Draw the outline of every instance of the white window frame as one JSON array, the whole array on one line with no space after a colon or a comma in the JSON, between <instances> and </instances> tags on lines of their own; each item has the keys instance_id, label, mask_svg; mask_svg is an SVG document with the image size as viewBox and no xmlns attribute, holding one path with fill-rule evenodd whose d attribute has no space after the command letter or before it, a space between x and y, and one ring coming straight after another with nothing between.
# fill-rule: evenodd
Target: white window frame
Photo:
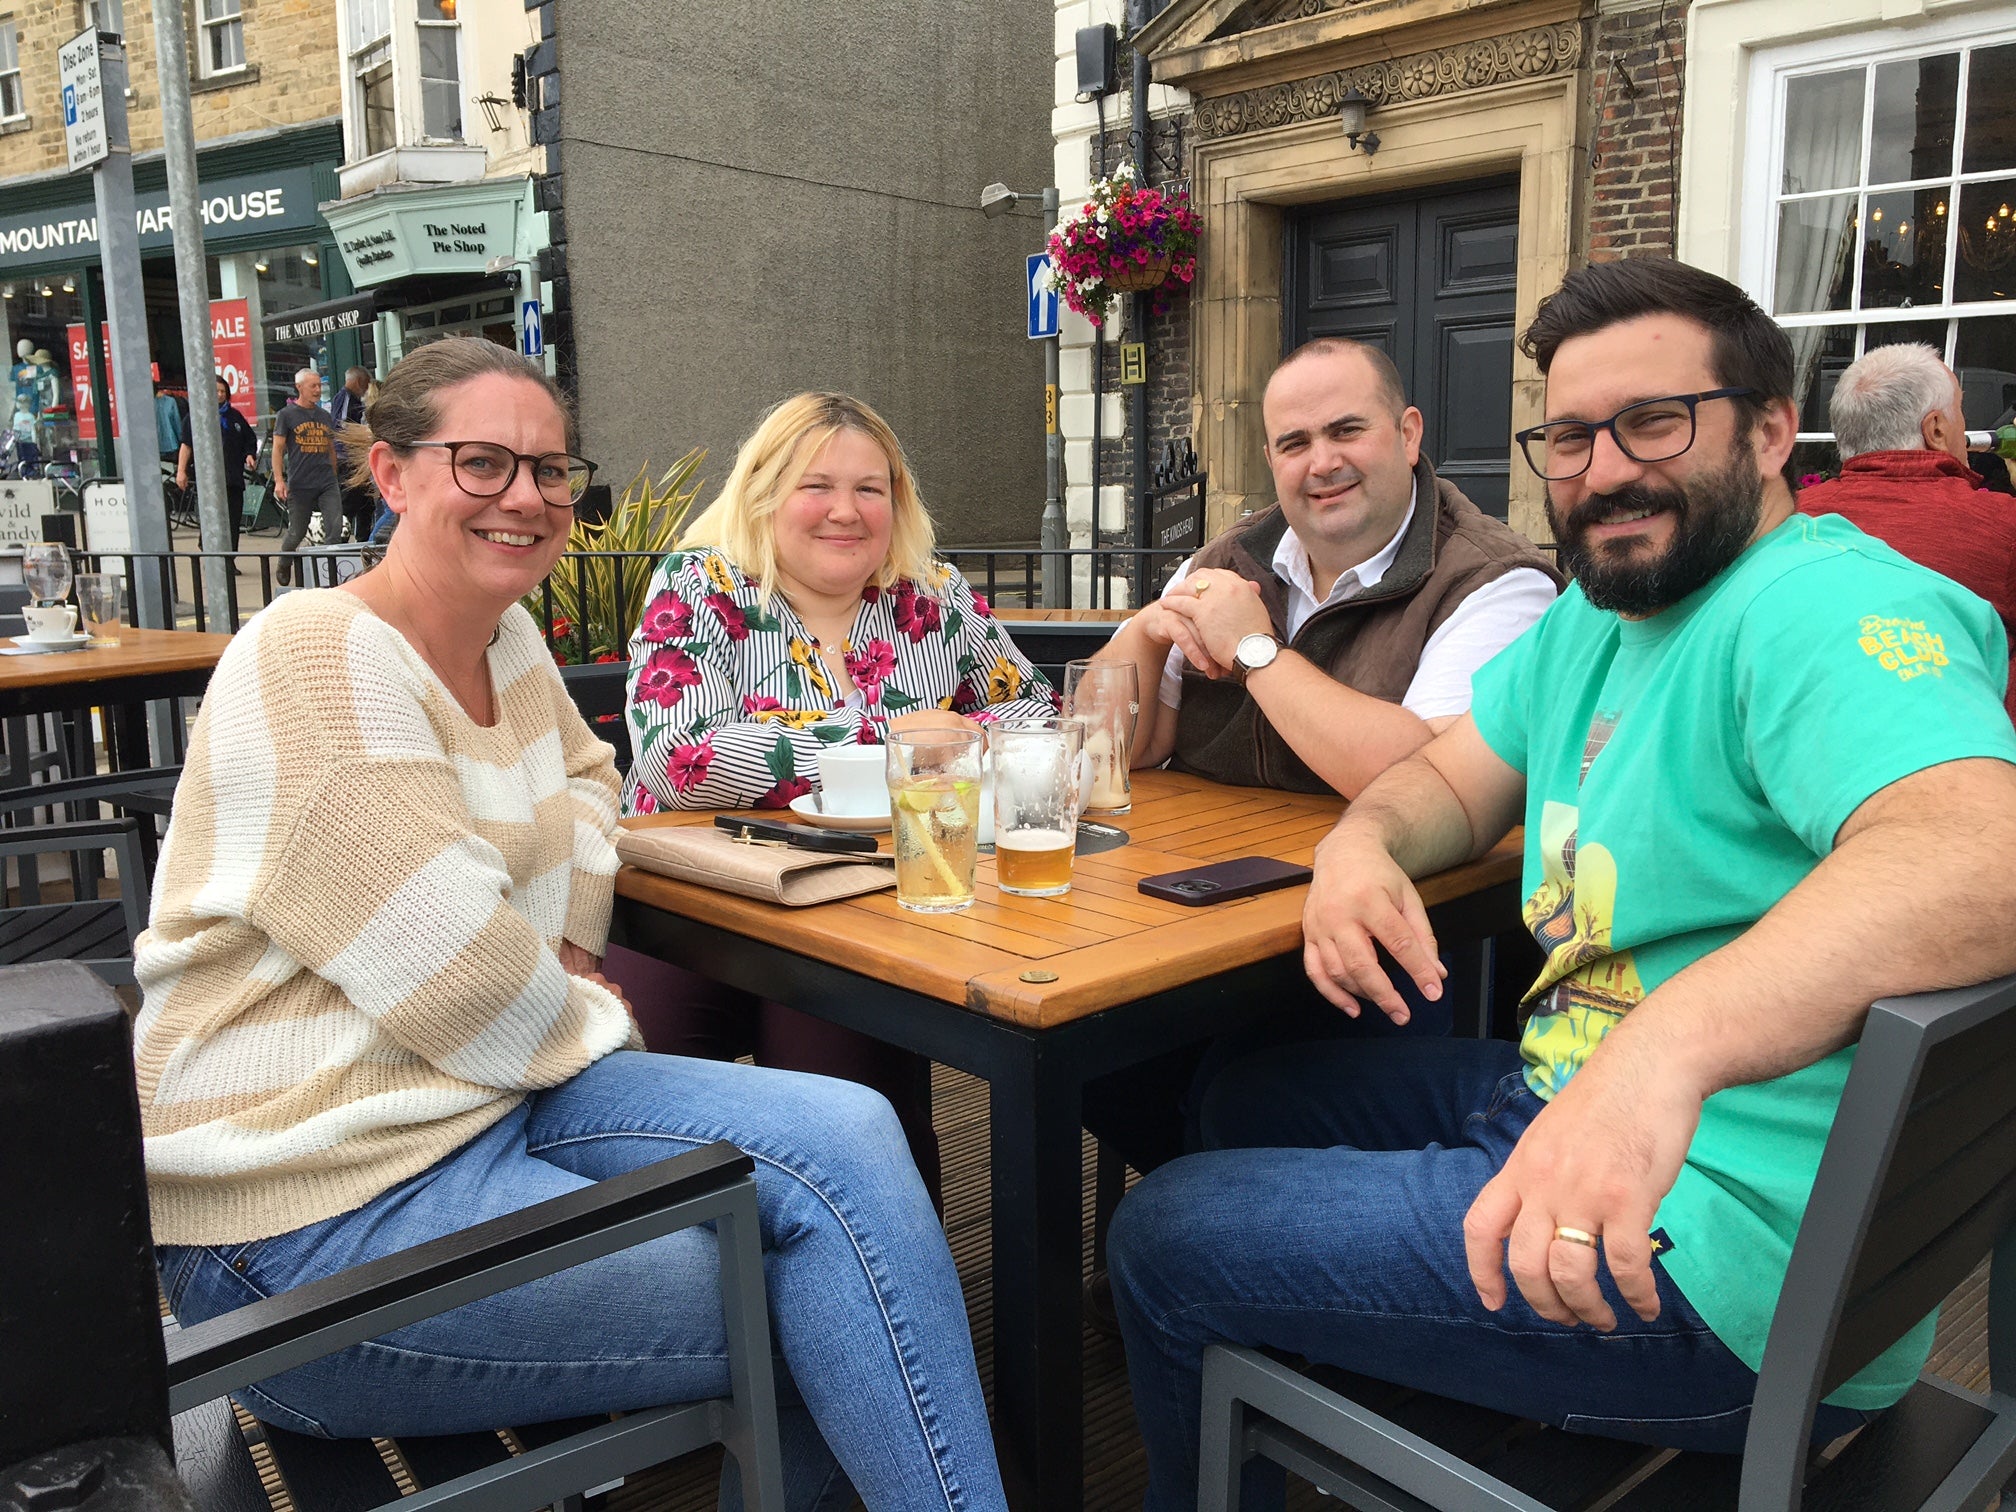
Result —
<instances>
[{"instance_id":1,"label":"white window frame","mask_svg":"<svg viewBox=\"0 0 2016 1512\"><path fill-rule=\"evenodd\" d=\"M401 140L392 0L352 0L348 7L345 61L348 89L356 124L356 139L352 146L352 156L361 158L396 148ZM376 149L370 148L365 101L365 74L387 68L393 103L392 141ZM378 25L366 32L373 20Z\"/></svg>"},{"instance_id":2,"label":"white window frame","mask_svg":"<svg viewBox=\"0 0 2016 1512\"><path fill-rule=\"evenodd\" d=\"M0 122L15 122L28 120L27 101L19 61L19 28L14 18L10 15L0 18L0 84L11 80L14 108L10 113L5 107L4 96L0 96Z\"/></svg>"},{"instance_id":3,"label":"white window frame","mask_svg":"<svg viewBox=\"0 0 2016 1512\"><path fill-rule=\"evenodd\" d=\"M461 25L459 20L434 19L415 17L414 73L420 105L419 140L430 143L466 143L469 139L467 127L467 97L463 94L467 73L463 54ZM461 118L461 134L450 136L437 136L428 132L426 117L426 77L422 71L419 34L430 30L446 30L453 33L456 65L456 84L463 108L457 113Z\"/></svg>"},{"instance_id":4,"label":"white window frame","mask_svg":"<svg viewBox=\"0 0 2016 1512\"><path fill-rule=\"evenodd\" d=\"M79 24L81 29L95 26L102 31L116 35L124 35L124 0L79 0Z\"/></svg>"},{"instance_id":5,"label":"white window frame","mask_svg":"<svg viewBox=\"0 0 2016 1512\"><path fill-rule=\"evenodd\" d=\"M248 71L249 59L244 22L243 0L236 0L239 9L227 15L212 16L207 13L214 0L196 0L195 7L199 73L204 79L226 77ZM214 67L212 63L213 47L212 40L215 30L235 26L238 31L238 50L241 61L228 67Z\"/></svg>"},{"instance_id":6,"label":"white window frame","mask_svg":"<svg viewBox=\"0 0 2016 1512\"><path fill-rule=\"evenodd\" d=\"M1739 254L1740 282L1785 329L1855 326L1854 357L1864 355L1868 326L1945 321L1944 360L1952 366L1960 319L1972 316L2016 317L2016 301L1944 302L1913 307L1777 313L1774 308L1780 205L1794 198L1869 191L1863 183L1874 124L1873 92L1874 65L1952 51L2016 44L2016 25L1985 26L1977 13L1879 34L1860 33L1797 43L1757 52L1750 73L1748 110L1753 142L1759 123L1769 134L1769 150L1746 155ZM1793 78L1859 67L1866 71L1860 164L1855 190L1817 190L1803 196L1782 196L1778 191L1783 173L1788 87ZM1882 185L1882 193L1966 185L2016 177L2016 169L2000 168ZM1963 63L1956 86L1955 123L1964 130L1970 69ZM1952 290L1959 236L1948 235L1941 290ZM1832 431L1800 432L1799 442L1832 443ZM1863 258L1854 259L1853 298L1860 298ZM1957 196L1948 196L1953 214L1958 214Z\"/></svg>"}]
</instances>

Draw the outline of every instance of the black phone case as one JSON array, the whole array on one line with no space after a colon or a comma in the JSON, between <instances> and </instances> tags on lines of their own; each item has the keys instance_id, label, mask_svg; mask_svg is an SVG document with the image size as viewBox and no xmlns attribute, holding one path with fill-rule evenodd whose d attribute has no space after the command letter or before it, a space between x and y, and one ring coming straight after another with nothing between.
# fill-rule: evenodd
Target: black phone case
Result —
<instances>
[{"instance_id":1,"label":"black phone case","mask_svg":"<svg viewBox=\"0 0 2016 1512\"><path fill-rule=\"evenodd\" d=\"M1308 882L1314 874L1308 867L1264 857L1246 857L1139 879L1137 886L1141 893L1187 906L1205 906Z\"/></svg>"},{"instance_id":2,"label":"black phone case","mask_svg":"<svg viewBox=\"0 0 2016 1512\"><path fill-rule=\"evenodd\" d=\"M874 837L755 817L747 814L724 814L716 817L715 826L732 834L746 830L756 839L784 841L794 848L842 854L872 854L879 848Z\"/></svg>"}]
</instances>

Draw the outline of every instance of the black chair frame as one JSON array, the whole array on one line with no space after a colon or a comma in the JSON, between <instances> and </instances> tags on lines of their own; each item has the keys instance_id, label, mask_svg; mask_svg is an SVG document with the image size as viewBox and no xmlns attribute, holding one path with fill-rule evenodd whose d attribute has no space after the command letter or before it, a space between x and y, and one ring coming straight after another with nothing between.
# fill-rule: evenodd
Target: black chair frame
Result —
<instances>
[{"instance_id":1,"label":"black chair frame","mask_svg":"<svg viewBox=\"0 0 2016 1512\"><path fill-rule=\"evenodd\" d=\"M1429 1396L1407 1403L1415 1428L1357 1401L1399 1389L1354 1379L1342 1393L1254 1349L1213 1345L1204 1356L1199 1512L1237 1512L1244 1460L1261 1454L1365 1512L1552 1512L1565 1505L1642 1509L1733 1507L1743 1512L1797 1512L1809 1495L1817 1506L1963 1511L1984 1506L2016 1476L2016 976L1986 985L1877 1002L1870 1010L1772 1319L1743 1456L1686 1455L1558 1432ZM1810 1442L1816 1406L1941 1303L1991 1252L1989 1321L1990 1391L1977 1394L1928 1374L1901 1401L1848 1440L1816 1456ZM1497 1462L1489 1474L1456 1450L1488 1442ZM1534 1488L1571 1486L1569 1496L1535 1496Z\"/></svg>"}]
</instances>

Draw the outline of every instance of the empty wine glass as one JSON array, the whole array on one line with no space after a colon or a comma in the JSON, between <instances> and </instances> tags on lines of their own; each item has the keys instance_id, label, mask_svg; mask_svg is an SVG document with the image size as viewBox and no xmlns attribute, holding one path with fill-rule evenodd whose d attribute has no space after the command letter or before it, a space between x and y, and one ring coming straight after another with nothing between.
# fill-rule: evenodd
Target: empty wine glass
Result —
<instances>
[{"instance_id":1,"label":"empty wine glass","mask_svg":"<svg viewBox=\"0 0 2016 1512\"><path fill-rule=\"evenodd\" d=\"M61 543L45 541L26 546L23 558L23 581L38 603L56 603L66 598L71 590L73 571L67 550Z\"/></svg>"}]
</instances>

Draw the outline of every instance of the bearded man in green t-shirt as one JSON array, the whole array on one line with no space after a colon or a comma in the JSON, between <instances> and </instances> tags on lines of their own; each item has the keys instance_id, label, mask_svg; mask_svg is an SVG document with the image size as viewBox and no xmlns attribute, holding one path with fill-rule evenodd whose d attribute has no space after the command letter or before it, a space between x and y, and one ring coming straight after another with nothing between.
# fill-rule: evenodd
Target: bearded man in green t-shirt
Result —
<instances>
[{"instance_id":1,"label":"bearded man in green t-shirt","mask_svg":"<svg viewBox=\"0 0 2016 1512\"><path fill-rule=\"evenodd\" d=\"M1374 949L1382 945L1430 1000L1441 992L1437 946L1413 879L1477 858L1523 821L1525 920L1545 954L1518 1044L1412 1039L1285 1046L1233 1066L1212 1084L1201 1113L1208 1150L1154 1171L1122 1203L1109 1240L1109 1266L1150 1466L1150 1512L1193 1504L1201 1350L1216 1340L1284 1349L1356 1372L1597 1433L1687 1448L1740 1451L1768 1324L1868 1003L1879 997L1984 981L2016 969L2016 737L2001 706L2008 652L1990 606L1837 518L1798 516L1784 472L1795 440L1794 359L1786 335L1733 284L1665 259L1581 268L1541 308L1523 343L1546 377L1545 422L1519 436L1574 584L1536 624L1475 676L1471 713L1370 785L1319 849L1304 925L1306 970L1341 1011L1407 1014ZM1815 1437L1836 1437L1906 1392L1931 1346L1931 1317L1826 1399ZM1245 1506L1279 1505L1278 1472L1255 1460Z\"/></svg>"}]
</instances>

